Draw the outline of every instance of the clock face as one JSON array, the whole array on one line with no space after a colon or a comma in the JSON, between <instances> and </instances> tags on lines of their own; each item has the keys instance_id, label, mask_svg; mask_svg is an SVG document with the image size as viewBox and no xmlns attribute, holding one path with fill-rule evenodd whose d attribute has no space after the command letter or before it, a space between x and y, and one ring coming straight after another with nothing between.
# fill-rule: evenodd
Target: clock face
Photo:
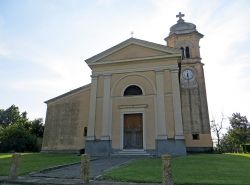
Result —
<instances>
[{"instance_id":1,"label":"clock face","mask_svg":"<svg viewBox=\"0 0 250 185\"><path fill-rule=\"evenodd\" d=\"M182 72L182 77L187 80L188 80L192 79L194 75L193 76L193 71L189 69L187 69Z\"/></svg>"}]
</instances>

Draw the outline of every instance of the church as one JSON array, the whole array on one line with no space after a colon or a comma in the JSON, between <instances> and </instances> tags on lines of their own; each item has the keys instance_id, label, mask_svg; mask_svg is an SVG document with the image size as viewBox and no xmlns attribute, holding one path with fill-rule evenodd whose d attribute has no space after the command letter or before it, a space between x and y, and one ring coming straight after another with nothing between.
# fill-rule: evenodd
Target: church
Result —
<instances>
[{"instance_id":1,"label":"church","mask_svg":"<svg viewBox=\"0 0 250 185\"><path fill-rule=\"evenodd\" d=\"M46 101L47 109L42 147L42 152L75 152L84 151L88 154L94 156L133 155L144 155L159 156L167 153L173 155L184 155L188 152L202 152L211 151L213 146L211 137L206 92L205 80L203 68L204 64L201 61L199 41L204 36L196 30L196 24L185 22L183 18L184 14L179 13L177 23L172 26L168 35L165 39L166 45L159 44L138 39L132 37L90 58L85 61L92 71L91 83Z\"/></svg>"}]
</instances>

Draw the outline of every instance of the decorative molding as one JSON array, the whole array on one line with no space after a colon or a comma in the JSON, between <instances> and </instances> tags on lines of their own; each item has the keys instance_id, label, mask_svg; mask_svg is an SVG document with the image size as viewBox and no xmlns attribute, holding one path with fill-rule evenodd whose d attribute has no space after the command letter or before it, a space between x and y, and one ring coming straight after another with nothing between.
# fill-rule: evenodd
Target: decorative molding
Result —
<instances>
[{"instance_id":1,"label":"decorative molding","mask_svg":"<svg viewBox=\"0 0 250 185\"><path fill-rule=\"evenodd\" d=\"M111 136L101 136L101 140L111 140L110 137Z\"/></svg>"},{"instance_id":2,"label":"decorative molding","mask_svg":"<svg viewBox=\"0 0 250 185\"><path fill-rule=\"evenodd\" d=\"M175 139L177 140L181 140L185 139L184 135L175 135Z\"/></svg>"},{"instance_id":3,"label":"decorative molding","mask_svg":"<svg viewBox=\"0 0 250 185\"><path fill-rule=\"evenodd\" d=\"M140 113L142 114L143 124L143 149L146 150L146 142L147 144L146 140L147 138L146 136L147 132L146 127L146 116L145 109L141 108L134 108L132 109L121 109L120 116L121 116L120 119L120 149L123 150L124 148L124 114L133 114Z\"/></svg>"},{"instance_id":4,"label":"decorative molding","mask_svg":"<svg viewBox=\"0 0 250 185\"><path fill-rule=\"evenodd\" d=\"M157 139L162 140L167 140L168 139L167 135L159 135L158 134Z\"/></svg>"},{"instance_id":5,"label":"decorative molding","mask_svg":"<svg viewBox=\"0 0 250 185\"><path fill-rule=\"evenodd\" d=\"M110 61L106 61L96 62L88 64L90 66L102 65L107 64L122 63L127 62L142 61L146 61L158 59L173 58L180 58L180 54L175 54L171 55L163 55L159 56L147 57L138 58L128 59L116 60Z\"/></svg>"},{"instance_id":6,"label":"decorative molding","mask_svg":"<svg viewBox=\"0 0 250 185\"><path fill-rule=\"evenodd\" d=\"M124 96L124 93L126 89L130 86L134 85L139 87L142 91L142 95L139 96L145 96L145 91L143 87L137 83L131 83L133 84L129 84L125 86L121 92L121 96ZM135 95L130 95L133 96L137 96Z\"/></svg>"},{"instance_id":7,"label":"decorative molding","mask_svg":"<svg viewBox=\"0 0 250 185\"><path fill-rule=\"evenodd\" d=\"M110 73L105 73L101 75L105 76L103 77L105 78L109 78L113 75Z\"/></svg>"},{"instance_id":8,"label":"decorative molding","mask_svg":"<svg viewBox=\"0 0 250 185\"><path fill-rule=\"evenodd\" d=\"M159 67L140 67L142 68L137 68L121 69L113 70L105 71L106 74L107 73L117 74L126 73L142 72L149 71L155 71L159 69ZM178 70L179 69L177 64L174 65L162 66L161 65L161 69L164 70L169 70L174 69ZM103 75L104 73L104 72L97 72L93 72L94 74L99 75Z\"/></svg>"},{"instance_id":9,"label":"decorative molding","mask_svg":"<svg viewBox=\"0 0 250 185\"><path fill-rule=\"evenodd\" d=\"M152 82L152 80L145 75L134 73L129 73L131 74L127 74L123 76L117 80L113 83L111 91L111 95L113 95L116 87L117 87L117 84L121 82L121 80L125 79L126 78L132 76L138 76L144 78L151 86L154 92L156 92L156 88L154 84L154 82ZM143 95L145 95L145 93L144 88L140 88L143 90ZM123 89L123 93L124 91L126 89ZM137 86L141 87L140 85ZM126 73L125 71L124 73Z\"/></svg>"},{"instance_id":10,"label":"decorative molding","mask_svg":"<svg viewBox=\"0 0 250 185\"><path fill-rule=\"evenodd\" d=\"M86 136L86 140L95 140L95 136Z\"/></svg>"},{"instance_id":11,"label":"decorative molding","mask_svg":"<svg viewBox=\"0 0 250 185\"><path fill-rule=\"evenodd\" d=\"M150 42L143 40L132 38L130 38L126 40L117 45L114 46L92 57L85 60L86 63L90 65L94 63L95 63L103 58L116 52L132 44L135 44L144 47L160 51L164 52L170 55L177 55L179 58L181 55L178 49L173 48L163 45Z\"/></svg>"},{"instance_id":12,"label":"decorative molding","mask_svg":"<svg viewBox=\"0 0 250 185\"><path fill-rule=\"evenodd\" d=\"M58 96L48 100L43 103L49 104L52 104L57 102L63 99L68 98L81 93L85 91L90 89L91 85L92 84L89 84L85 85L76 89L70 91Z\"/></svg>"},{"instance_id":13,"label":"decorative molding","mask_svg":"<svg viewBox=\"0 0 250 185\"><path fill-rule=\"evenodd\" d=\"M160 68L156 68L155 70L154 68L154 71L159 73L160 72L164 72L164 69Z\"/></svg>"},{"instance_id":14,"label":"decorative molding","mask_svg":"<svg viewBox=\"0 0 250 185\"><path fill-rule=\"evenodd\" d=\"M170 69L170 72L173 73L179 73L179 69L177 68L173 69Z\"/></svg>"},{"instance_id":15,"label":"decorative molding","mask_svg":"<svg viewBox=\"0 0 250 185\"><path fill-rule=\"evenodd\" d=\"M99 75L100 74L92 73L93 74L89 76L93 79L94 79L98 77Z\"/></svg>"},{"instance_id":16,"label":"decorative molding","mask_svg":"<svg viewBox=\"0 0 250 185\"><path fill-rule=\"evenodd\" d=\"M140 104L136 105L120 105L118 106L120 110L121 109L128 109L141 108L147 108L148 106L148 104Z\"/></svg>"}]
</instances>

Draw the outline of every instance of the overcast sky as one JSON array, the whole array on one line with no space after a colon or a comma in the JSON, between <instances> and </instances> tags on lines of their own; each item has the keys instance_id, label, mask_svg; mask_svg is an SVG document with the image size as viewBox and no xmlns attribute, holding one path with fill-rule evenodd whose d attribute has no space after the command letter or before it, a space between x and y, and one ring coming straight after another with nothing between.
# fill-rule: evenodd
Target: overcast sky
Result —
<instances>
[{"instance_id":1,"label":"overcast sky","mask_svg":"<svg viewBox=\"0 0 250 185\"><path fill-rule=\"evenodd\" d=\"M20 111L27 111L30 119L41 117L45 118L46 106L43 102L49 99L89 83L91 72L84 60L131 37L130 32L134 31L134 37L165 45L164 39L169 33L169 28L178 21L175 16L179 11L185 13L184 21L195 23L198 31L205 35L200 44L202 61L204 64L210 120L215 119L219 120L222 113L226 116L230 116L233 112L239 112L250 119L250 0L209 0L205 1L193 0L98 0L0 0L0 104L0 108L7 108L13 104L20 107Z\"/></svg>"}]
</instances>

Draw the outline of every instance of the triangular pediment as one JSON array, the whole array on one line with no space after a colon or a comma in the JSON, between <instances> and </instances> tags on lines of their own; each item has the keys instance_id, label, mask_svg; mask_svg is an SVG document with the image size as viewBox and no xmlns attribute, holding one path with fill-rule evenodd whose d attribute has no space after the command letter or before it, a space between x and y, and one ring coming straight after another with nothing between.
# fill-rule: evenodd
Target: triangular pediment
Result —
<instances>
[{"instance_id":1,"label":"triangular pediment","mask_svg":"<svg viewBox=\"0 0 250 185\"><path fill-rule=\"evenodd\" d=\"M166 46L146 41L133 38L131 38L115 46L96 55L86 60L86 63L90 65L97 63L100 63L121 61L133 59L141 59L153 57L158 57L175 55L175 56L180 54L181 53L177 50Z\"/></svg>"}]
</instances>

